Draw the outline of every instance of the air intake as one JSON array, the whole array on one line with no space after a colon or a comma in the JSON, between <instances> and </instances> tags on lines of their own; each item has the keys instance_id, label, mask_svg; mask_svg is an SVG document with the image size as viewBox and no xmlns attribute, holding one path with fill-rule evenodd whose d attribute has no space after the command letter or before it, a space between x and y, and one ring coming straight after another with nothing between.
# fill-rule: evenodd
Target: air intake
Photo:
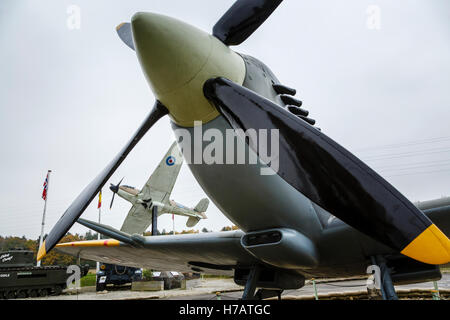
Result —
<instances>
[{"instance_id":1,"label":"air intake","mask_svg":"<svg viewBox=\"0 0 450 320\"><path fill-rule=\"evenodd\" d=\"M273 266L290 269L295 269L305 267L313 267L317 265L319 260L318 253L314 244L311 240L302 234L294 230L290 229L280 228L248 233L241 238L241 245L254 256Z\"/></svg>"}]
</instances>

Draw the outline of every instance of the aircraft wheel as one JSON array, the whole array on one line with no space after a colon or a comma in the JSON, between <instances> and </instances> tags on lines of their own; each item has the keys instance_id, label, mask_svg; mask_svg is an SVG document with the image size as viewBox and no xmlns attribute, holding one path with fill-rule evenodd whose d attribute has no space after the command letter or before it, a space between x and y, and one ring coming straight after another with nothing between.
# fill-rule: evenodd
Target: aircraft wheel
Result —
<instances>
[{"instance_id":1,"label":"aircraft wheel","mask_svg":"<svg viewBox=\"0 0 450 320\"><path fill-rule=\"evenodd\" d=\"M19 290L17 293L17 298L25 298L29 295L27 295L27 291L25 290Z\"/></svg>"},{"instance_id":2,"label":"aircraft wheel","mask_svg":"<svg viewBox=\"0 0 450 320\"><path fill-rule=\"evenodd\" d=\"M15 291L11 290L12 291L7 291L5 295L5 298L8 299L15 299L16 297Z\"/></svg>"}]
</instances>

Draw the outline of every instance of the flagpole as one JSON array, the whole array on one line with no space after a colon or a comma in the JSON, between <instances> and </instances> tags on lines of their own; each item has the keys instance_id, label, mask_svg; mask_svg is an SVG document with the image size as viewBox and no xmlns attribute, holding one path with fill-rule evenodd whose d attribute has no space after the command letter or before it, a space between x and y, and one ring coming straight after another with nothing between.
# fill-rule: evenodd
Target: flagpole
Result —
<instances>
[{"instance_id":1,"label":"flagpole","mask_svg":"<svg viewBox=\"0 0 450 320\"><path fill-rule=\"evenodd\" d=\"M101 189L99 194L98 211L98 223L101 224L101 196L102 192ZM96 275L97 275L100 269L100 263L98 260L96 263ZM100 240L100 234L98 231L97 239Z\"/></svg>"},{"instance_id":2,"label":"flagpole","mask_svg":"<svg viewBox=\"0 0 450 320\"><path fill-rule=\"evenodd\" d=\"M47 178L46 176L47 181L45 197L44 202L44 206L42 220L41 227L41 231L39 243L39 248L42 246L44 233L45 221L46 211L48 195L49 186L50 174L53 171L49 170L48 169ZM41 261L37 261L37 264L38 268L41 264Z\"/></svg>"},{"instance_id":3,"label":"flagpole","mask_svg":"<svg viewBox=\"0 0 450 320\"><path fill-rule=\"evenodd\" d=\"M175 235L175 225L174 218L174 214L172 214L173 226L173 235Z\"/></svg>"}]
</instances>

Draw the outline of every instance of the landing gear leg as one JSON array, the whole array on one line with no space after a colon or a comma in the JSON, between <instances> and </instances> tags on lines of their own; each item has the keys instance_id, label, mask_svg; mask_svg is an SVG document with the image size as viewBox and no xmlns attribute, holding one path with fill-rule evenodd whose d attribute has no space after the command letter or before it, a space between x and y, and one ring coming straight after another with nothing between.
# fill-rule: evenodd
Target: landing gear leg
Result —
<instances>
[{"instance_id":1,"label":"landing gear leg","mask_svg":"<svg viewBox=\"0 0 450 320\"><path fill-rule=\"evenodd\" d=\"M257 281L259 277L260 271L260 267L256 266L252 269L251 270L247 280L242 298L242 300L255 300L256 298L255 294Z\"/></svg>"},{"instance_id":2,"label":"landing gear leg","mask_svg":"<svg viewBox=\"0 0 450 320\"><path fill-rule=\"evenodd\" d=\"M152 236L156 236L157 234L157 224L158 212L158 208L157 206L153 206L152 211Z\"/></svg>"},{"instance_id":3,"label":"landing gear leg","mask_svg":"<svg viewBox=\"0 0 450 320\"><path fill-rule=\"evenodd\" d=\"M396 294L395 290L390 273L391 273L391 269L387 266L386 261L383 256L377 256L376 259L381 270L381 278L382 284L381 289L382 287L383 298L386 300L398 300L398 296Z\"/></svg>"},{"instance_id":4,"label":"landing gear leg","mask_svg":"<svg viewBox=\"0 0 450 320\"><path fill-rule=\"evenodd\" d=\"M386 259L382 256L372 257L372 263L380 268L380 288L383 301L384 300L398 300L392 280L391 276L391 272L390 268L386 265Z\"/></svg>"},{"instance_id":5,"label":"landing gear leg","mask_svg":"<svg viewBox=\"0 0 450 320\"><path fill-rule=\"evenodd\" d=\"M276 297L279 299L277 300L282 300L281 295L283 291L284 290L277 290L263 289L259 289L256 294L255 296L258 300L262 300L270 298Z\"/></svg>"}]
</instances>

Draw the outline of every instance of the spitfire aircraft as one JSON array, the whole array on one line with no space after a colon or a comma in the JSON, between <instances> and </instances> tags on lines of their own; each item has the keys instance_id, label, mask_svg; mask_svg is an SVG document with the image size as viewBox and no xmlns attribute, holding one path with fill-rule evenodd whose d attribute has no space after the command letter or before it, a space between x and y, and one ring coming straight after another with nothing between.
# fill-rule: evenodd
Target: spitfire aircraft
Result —
<instances>
[{"instance_id":1,"label":"spitfire aircraft","mask_svg":"<svg viewBox=\"0 0 450 320\"><path fill-rule=\"evenodd\" d=\"M201 200L195 208L191 209L169 199L177 178L179 174L183 161L182 155L177 146L176 142L174 142L146 183L142 190L138 190L130 186L120 186L123 179L116 185L111 184L110 189L114 193L111 201L110 208L113 206L115 193L132 204L132 206L120 230L129 234L143 234L152 223L152 234L157 234L157 218L163 214L173 214L188 217L186 224L187 227L192 228L202 219L207 219L205 214L210 201L206 198ZM88 227L92 226L93 222L83 219L79 219L78 222Z\"/></svg>"},{"instance_id":2,"label":"spitfire aircraft","mask_svg":"<svg viewBox=\"0 0 450 320\"><path fill-rule=\"evenodd\" d=\"M450 200L422 203L416 206L383 178L354 155L317 128L299 99L295 98L296 90L282 84L267 65L252 56L237 53L230 47L241 45L274 12L283 0L239 0L217 21L210 34L188 24L163 15L151 13L136 13L129 23L121 23L117 29L119 36L136 54L145 76L157 100L151 112L128 143L99 175L85 188L52 229L39 251L39 259L55 247L144 134L163 116L169 115L175 134L182 144L182 132L194 133L199 128L224 133L233 129L237 132L253 130L275 130L278 134L279 152L277 169L262 156L260 141L237 134L234 142L238 148L244 148L247 156L256 156L261 162L241 164L236 161L232 164L225 160L236 159L235 148L223 147L223 160L212 163L189 162L189 167L198 182L212 201L240 230L231 232L151 237L132 235L104 226L96 228L113 239L99 242L80 242L58 245L58 250L87 259L104 261L110 263L164 270L192 271L234 275L235 282L245 286L243 298L248 299L280 295L283 290L302 288L306 279L314 277L346 277L366 274L368 267L378 266L383 298L396 299L394 284L428 281L440 278L439 265L450 262ZM209 146L205 140L198 144L191 140L192 148L204 150ZM186 142L183 142L183 157L188 158ZM261 169L273 170L272 174L261 174Z\"/></svg>"}]
</instances>

